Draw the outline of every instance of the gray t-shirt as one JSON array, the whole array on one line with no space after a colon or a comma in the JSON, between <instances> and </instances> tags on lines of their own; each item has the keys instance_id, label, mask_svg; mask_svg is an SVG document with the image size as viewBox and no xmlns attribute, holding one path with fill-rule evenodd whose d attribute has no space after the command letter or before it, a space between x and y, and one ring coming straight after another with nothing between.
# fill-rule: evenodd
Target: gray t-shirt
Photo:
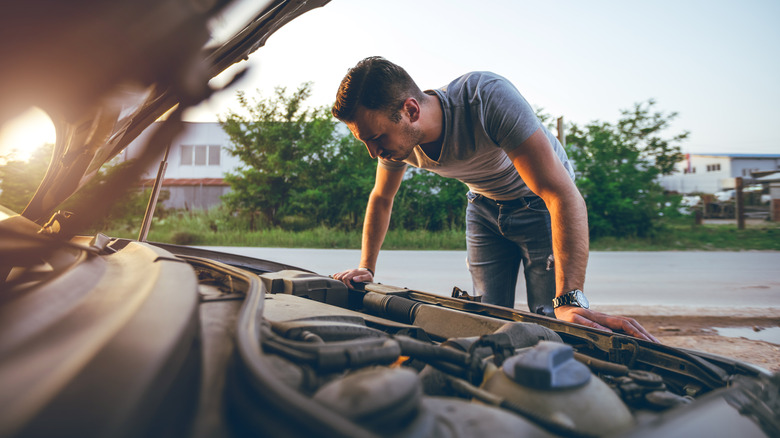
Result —
<instances>
[{"instance_id":1,"label":"gray t-shirt","mask_svg":"<svg viewBox=\"0 0 780 438\"><path fill-rule=\"evenodd\" d=\"M404 168L407 164L431 171L445 177L455 178L465 183L472 192L496 200L510 200L534 194L522 179L506 153L516 148L540 128L547 136L554 150L573 180L574 176L573 169L561 144L541 123L531 107L514 86L504 78L491 72L472 72L460 77L441 89L433 90L440 99L443 111L443 145L438 161L431 160L418 145L410 156L403 162L390 161L379 158L379 165L391 170Z\"/></svg>"}]
</instances>

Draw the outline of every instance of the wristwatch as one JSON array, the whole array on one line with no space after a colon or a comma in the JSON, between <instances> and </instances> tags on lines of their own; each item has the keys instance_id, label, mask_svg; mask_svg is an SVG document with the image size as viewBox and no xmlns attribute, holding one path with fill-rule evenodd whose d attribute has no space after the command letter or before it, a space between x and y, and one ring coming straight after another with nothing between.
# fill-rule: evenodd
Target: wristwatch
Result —
<instances>
[{"instance_id":1,"label":"wristwatch","mask_svg":"<svg viewBox=\"0 0 780 438\"><path fill-rule=\"evenodd\" d=\"M589 307L589 303L583 292L578 289L574 289L576 290L569 291L558 297L556 297L552 300L554 309L565 305L570 305L587 309Z\"/></svg>"}]
</instances>

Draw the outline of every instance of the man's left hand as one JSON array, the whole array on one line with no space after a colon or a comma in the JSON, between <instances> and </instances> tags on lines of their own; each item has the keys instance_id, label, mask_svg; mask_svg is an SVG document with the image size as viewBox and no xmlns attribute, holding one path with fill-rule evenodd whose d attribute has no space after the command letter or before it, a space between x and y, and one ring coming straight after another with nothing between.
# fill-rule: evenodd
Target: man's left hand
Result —
<instances>
[{"instance_id":1,"label":"man's left hand","mask_svg":"<svg viewBox=\"0 0 780 438\"><path fill-rule=\"evenodd\" d=\"M555 308L555 314L557 319L599 329L609 331L617 331L642 339L658 343L659 341L645 329L635 320L631 318L619 316L614 316L575 306L566 305Z\"/></svg>"}]
</instances>

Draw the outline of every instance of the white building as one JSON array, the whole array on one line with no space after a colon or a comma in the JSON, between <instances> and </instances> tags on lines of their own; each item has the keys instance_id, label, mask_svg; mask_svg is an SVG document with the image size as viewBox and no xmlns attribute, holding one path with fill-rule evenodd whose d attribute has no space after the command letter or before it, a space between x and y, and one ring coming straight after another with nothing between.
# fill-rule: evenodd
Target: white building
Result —
<instances>
[{"instance_id":1,"label":"white building","mask_svg":"<svg viewBox=\"0 0 780 438\"><path fill-rule=\"evenodd\" d=\"M220 197L229 191L230 187L223 179L226 172L234 171L241 163L239 159L228 153L229 138L217 122L184 122L184 129L180 135L174 139L170 149L162 188L170 193L170 198L162 202L166 208L207 209L220 203ZM134 158L155 130L154 126L143 133L123 151L124 159ZM158 171L159 163L154 163L143 176L144 186L151 188Z\"/></svg>"},{"instance_id":2,"label":"white building","mask_svg":"<svg viewBox=\"0 0 780 438\"><path fill-rule=\"evenodd\" d=\"M722 190L734 188L734 178L742 177L746 185L754 182L753 173L780 170L780 154L686 154L686 158L675 166L677 171L671 175L660 177L660 184L667 190L685 194L694 193L714 193Z\"/></svg>"}]
</instances>

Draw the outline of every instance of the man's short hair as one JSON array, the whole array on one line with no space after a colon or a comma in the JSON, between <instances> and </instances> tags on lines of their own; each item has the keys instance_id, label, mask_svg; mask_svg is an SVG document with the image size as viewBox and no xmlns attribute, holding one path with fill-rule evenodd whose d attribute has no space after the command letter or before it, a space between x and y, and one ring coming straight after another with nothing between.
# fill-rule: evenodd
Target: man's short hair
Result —
<instances>
[{"instance_id":1,"label":"man's short hair","mask_svg":"<svg viewBox=\"0 0 780 438\"><path fill-rule=\"evenodd\" d=\"M421 90L403 68L379 56L365 58L357 63L355 67L351 68L341 82L332 111L333 116L342 121L349 122L354 120L357 108L361 106L373 110L379 109L386 111L392 120L400 120L396 115L407 98L412 97L422 101L424 96Z\"/></svg>"}]
</instances>

